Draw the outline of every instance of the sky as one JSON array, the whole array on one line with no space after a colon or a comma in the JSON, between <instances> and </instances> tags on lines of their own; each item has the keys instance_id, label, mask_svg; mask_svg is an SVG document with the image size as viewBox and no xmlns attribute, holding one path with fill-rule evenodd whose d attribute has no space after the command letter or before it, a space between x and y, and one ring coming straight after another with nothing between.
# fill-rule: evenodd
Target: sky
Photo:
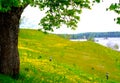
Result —
<instances>
[{"instance_id":1,"label":"sky","mask_svg":"<svg viewBox=\"0 0 120 83\"><path fill-rule=\"evenodd\" d=\"M72 30L69 28L70 29L66 28L64 27L66 26L61 26L61 28L60 29L54 30L53 34L54 33L58 33L58 34L62 33L67 34L73 34L87 32L101 32L116 31L120 31L120 25L116 24L114 20L114 17L115 19L118 15L115 13L111 11L106 11L106 7L107 9L111 3L117 2L120 0L102 0L105 1L99 4L95 4L92 8L92 10L84 9L81 15L80 16L80 23L79 21L78 26L76 30ZM42 16L43 17L45 15L44 12L38 10L40 9L36 8L35 8L28 6L24 11L21 17L25 17L26 18L22 21L25 22L21 25L19 26L22 27L37 28L39 27L38 24Z\"/></svg>"}]
</instances>

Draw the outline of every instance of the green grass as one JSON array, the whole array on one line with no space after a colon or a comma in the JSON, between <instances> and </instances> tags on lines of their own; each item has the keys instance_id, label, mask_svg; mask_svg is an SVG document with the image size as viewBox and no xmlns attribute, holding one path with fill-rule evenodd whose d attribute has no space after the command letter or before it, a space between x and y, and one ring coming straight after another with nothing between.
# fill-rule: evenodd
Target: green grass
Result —
<instances>
[{"instance_id":1,"label":"green grass","mask_svg":"<svg viewBox=\"0 0 120 83\"><path fill-rule=\"evenodd\" d=\"M21 64L20 67L20 76L18 80L15 80L9 77L2 75L0 75L0 83L119 83L120 81L120 53L109 48L104 47L98 44L91 42L73 42L55 35L51 34L45 34L39 31L33 30L26 30L22 29L20 30L19 39L19 51ZM106 76L106 72L109 72L109 78L110 79L106 80L105 74ZM52 61L50 61L51 56L52 57Z\"/></svg>"}]
</instances>

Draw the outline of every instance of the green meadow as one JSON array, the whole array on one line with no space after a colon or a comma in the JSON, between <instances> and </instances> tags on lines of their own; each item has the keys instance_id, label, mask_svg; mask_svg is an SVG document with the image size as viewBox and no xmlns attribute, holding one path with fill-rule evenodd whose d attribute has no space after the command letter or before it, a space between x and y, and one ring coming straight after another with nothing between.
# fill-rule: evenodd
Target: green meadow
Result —
<instances>
[{"instance_id":1,"label":"green meadow","mask_svg":"<svg viewBox=\"0 0 120 83\"><path fill-rule=\"evenodd\" d=\"M93 42L88 41L84 42L73 42L53 34L44 33L40 31L34 30L24 29L20 29L19 38L19 44L18 49L19 47L20 65L20 74L19 78L15 80L9 77L10 76L0 75L0 83L120 83L120 52L118 52L109 48L100 45ZM108 73L108 79L106 79L106 73Z\"/></svg>"}]
</instances>

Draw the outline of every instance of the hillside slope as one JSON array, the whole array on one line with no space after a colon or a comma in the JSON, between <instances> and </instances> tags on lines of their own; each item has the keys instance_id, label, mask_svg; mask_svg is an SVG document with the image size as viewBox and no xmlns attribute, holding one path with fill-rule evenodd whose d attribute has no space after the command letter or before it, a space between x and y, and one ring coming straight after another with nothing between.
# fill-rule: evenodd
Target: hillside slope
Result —
<instances>
[{"instance_id":1,"label":"hillside slope","mask_svg":"<svg viewBox=\"0 0 120 83\"><path fill-rule=\"evenodd\" d=\"M104 47L98 44L91 42L73 42L52 34L45 34L42 32L34 30L26 30L22 29L20 30L19 39L19 50L21 65L20 77L18 80L14 80L8 77L1 75L0 76L0 83L48 83L119 83L120 81L120 53L109 48ZM106 73L109 73L109 78L107 81L106 78Z\"/></svg>"},{"instance_id":2,"label":"hillside slope","mask_svg":"<svg viewBox=\"0 0 120 83\"><path fill-rule=\"evenodd\" d=\"M27 50L29 52L27 53L33 52L35 53L34 57L38 57L38 53L42 58L47 58L52 57L53 59L54 60L60 63L64 63L74 66L72 67L76 66L80 69L85 70L83 71L87 72L91 74L94 74L98 76L99 76L104 79L105 77L106 72L109 72L111 80L112 79L114 79L120 81L120 53L116 51L110 49L97 44L92 42L72 42L68 40L66 40L55 35L49 34L44 34L41 32L37 31L25 30L21 30L20 35L19 49L23 51Z\"/></svg>"}]
</instances>

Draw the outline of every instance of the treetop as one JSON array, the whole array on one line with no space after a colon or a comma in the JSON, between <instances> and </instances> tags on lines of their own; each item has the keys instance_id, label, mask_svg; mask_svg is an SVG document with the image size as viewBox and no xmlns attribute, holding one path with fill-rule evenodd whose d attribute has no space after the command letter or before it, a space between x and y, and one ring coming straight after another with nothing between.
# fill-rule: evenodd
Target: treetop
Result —
<instances>
[{"instance_id":1,"label":"treetop","mask_svg":"<svg viewBox=\"0 0 120 83\"><path fill-rule=\"evenodd\" d=\"M75 29L77 27L77 23L78 23L80 19L80 15L82 12L82 11L84 8L91 9L92 4L96 2L99 3L104 0L0 0L0 12L6 12L12 10L13 7L23 7L29 4L30 5L36 7L36 6L39 7L40 10L46 10L46 16L42 18L39 24L41 26L42 26L44 30L49 30L53 31L53 28L61 28L59 27L63 24L67 25L67 27L72 27L70 28ZM109 10L115 11L116 13L120 14L120 4L111 4L111 7L110 5ZM118 21L116 22L120 24L120 17L119 16L116 20Z\"/></svg>"}]
</instances>

